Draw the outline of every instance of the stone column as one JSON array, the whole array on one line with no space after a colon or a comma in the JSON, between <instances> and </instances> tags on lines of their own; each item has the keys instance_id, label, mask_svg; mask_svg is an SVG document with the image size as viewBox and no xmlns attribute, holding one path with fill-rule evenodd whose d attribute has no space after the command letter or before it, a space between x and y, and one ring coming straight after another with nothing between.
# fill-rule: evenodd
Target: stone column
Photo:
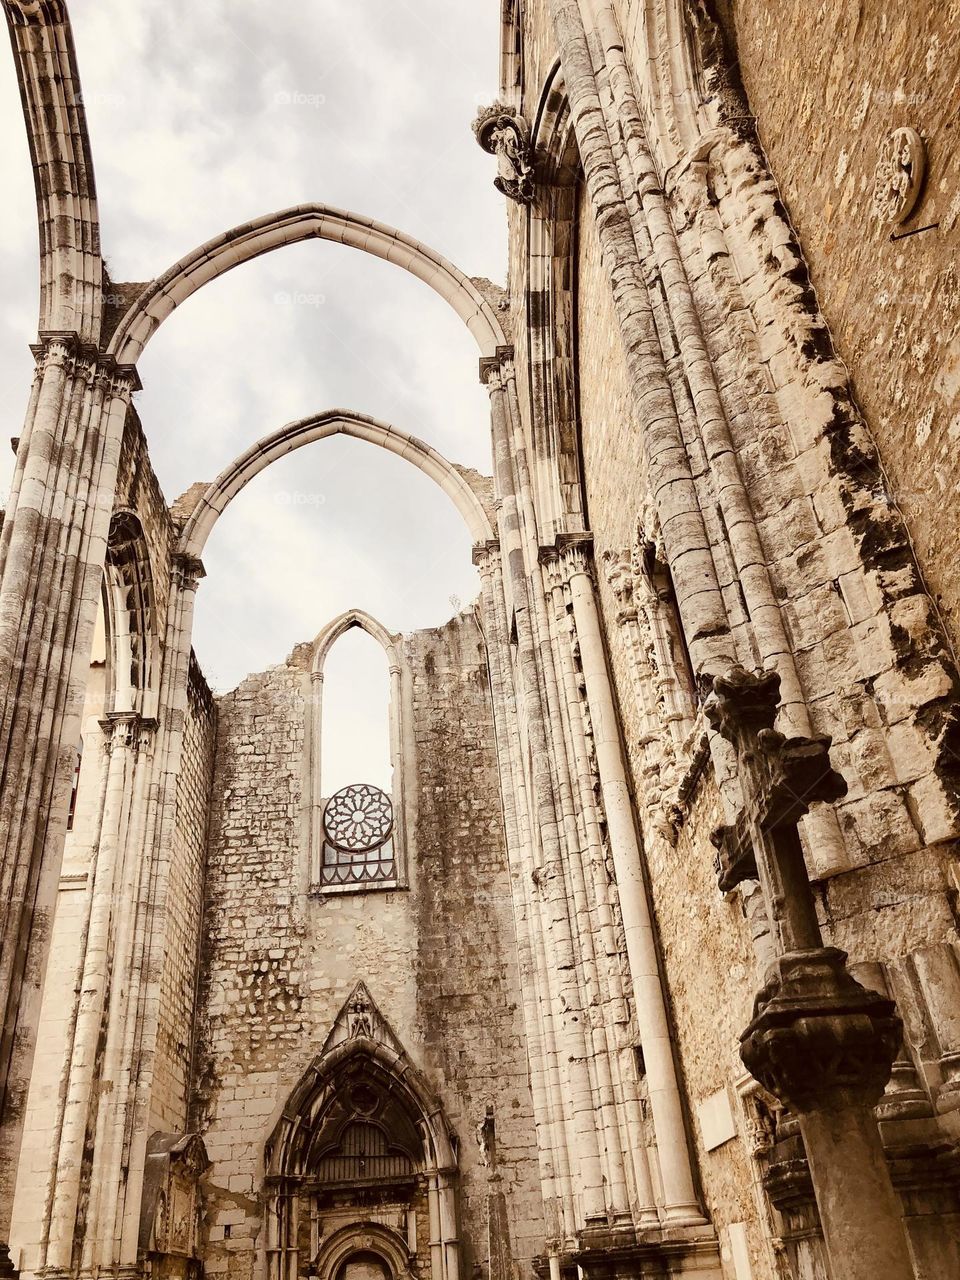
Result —
<instances>
[{"instance_id":1,"label":"stone column","mask_svg":"<svg viewBox=\"0 0 960 1280\"><path fill-rule=\"evenodd\" d=\"M118 932L117 956L129 976L123 988L111 991L101 1079L111 1087L104 1090L96 1116L82 1260L86 1268L134 1266L138 1255L139 1222L160 1004L158 991L166 938L163 927L167 909L167 890L176 812L176 793L188 699L188 675L196 588L205 571L198 560L176 555L168 605L155 758L149 801L128 858L129 881L124 891L129 908Z\"/></svg>"},{"instance_id":2,"label":"stone column","mask_svg":"<svg viewBox=\"0 0 960 1280\"><path fill-rule=\"evenodd\" d=\"M663 1189L665 1219L670 1224L705 1222L695 1191L656 945L628 779L589 562L590 546L583 539L567 549L571 593L585 685L593 727L596 754L611 851L614 863L638 1026L645 1062Z\"/></svg>"},{"instance_id":3,"label":"stone column","mask_svg":"<svg viewBox=\"0 0 960 1280\"><path fill-rule=\"evenodd\" d=\"M527 1045L542 1191L549 1233L559 1236L563 1215L573 1216L569 1166L563 1159L564 1151L557 1134L557 1119L561 1112L561 1091L559 1077L549 1053L542 1012L547 1003L535 936L535 907L532 901L532 865L529 811L525 794L516 700L509 660L509 644L503 576L499 544L494 542L474 547L473 559L480 572L483 630L491 681L507 855L511 873L524 1029Z\"/></svg>"},{"instance_id":4,"label":"stone column","mask_svg":"<svg viewBox=\"0 0 960 1280\"><path fill-rule=\"evenodd\" d=\"M68 804L125 416L137 379L133 368L122 368L71 333L46 333L35 348L37 369L0 548L0 757L5 762L0 778L0 1007L0 1242L7 1239L13 1186L65 834Z\"/></svg>"},{"instance_id":5,"label":"stone column","mask_svg":"<svg viewBox=\"0 0 960 1280\"><path fill-rule=\"evenodd\" d=\"M595 1099L590 1076L581 986L574 959L576 952L566 884L560 810L547 722L549 714L543 683L542 656L535 641L532 596L534 588L542 592L542 584L530 579L539 574L535 531L524 525L517 498L519 487L512 424L517 412L503 369L512 359L512 348L502 348L496 358L482 361L482 376L490 393L497 489L500 498L499 529L506 569L505 576L516 632L516 690L523 709L522 721L528 750L530 818L536 864L532 870L538 910L544 984L549 994L549 1023L555 1033L556 1046L550 1057L562 1084L562 1121L558 1127L579 1197L579 1220L606 1219L605 1193L595 1121ZM566 1224L567 1233L575 1231L575 1220Z\"/></svg>"},{"instance_id":6,"label":"stone column","mask_svg":"<svg viewBox=\"0 0 960 1280\"><path fill-rule=\"evenodd\" d=\"M322 876L323 849L322 760L322 723L323 671L315 668L310 672L310 695L311 701L309 727L310 737L309 746L310 776L310 867L309 874L311 883L319 882Z\"/></svg>"},{"instance_id":7,"label":"stone column","mask_svg":"<svg viewBox=\"0 0 960 1280\"><path fill-rule=\"evenodd\" d=\"M734 825L719 829L714 838L720 852L721 887L726 890L747 877L760 880L777 952L755 1001L754 1017L741 1036L741 1057L756 1079L798 1115L833 1276L846 1280L911 1280L914 1276L898 1198L894 1190L873 1111L888 1081L901 1039L901 1024L892 1001L857 984L846 967L844 951L824 946L796 825L812 803L842 798L847 786L829 764L829 739L787 738L773 729L779 698L780 677L770 671L756 677L737 667L715 681L705 709L711 724L737 751L744 805Z\"/></svg>"},{"instance_id":8,"label":"stone column","mask_svg":"<svg viewBox=\"0 0 960 1280\"><path fill-rule=\"evenodd\" d=\"M97 1105L91 1103L101 1079L104 1028L112 990L124 988L129 980L122 945L126 921L135 904L130 901L130 863L129 836L143 804L149 770L149 748L156 722L143 720L137 712L113 712L101 724L108 739L108 762L100 831L96 841L90 911L80 975L81 979L62 1119L45 1260L46 1267L69 1269L75 1244L79 1202L82 1196L84 1152L90 1121Z\"/></svg>"}]
</instances>

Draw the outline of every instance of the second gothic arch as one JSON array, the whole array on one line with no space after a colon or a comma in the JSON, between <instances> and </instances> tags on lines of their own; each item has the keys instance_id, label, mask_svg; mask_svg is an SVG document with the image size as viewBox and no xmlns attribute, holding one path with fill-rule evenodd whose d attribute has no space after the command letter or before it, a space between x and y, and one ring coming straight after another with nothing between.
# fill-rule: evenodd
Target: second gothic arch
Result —
<instances>
[{"instance_id":1,"label":"second gothic arch","mask_svg":"<svg viewBox=\"0 0 960 1280\"><path fill-rule=\"evenodd\" d=\"M493 540L494 532L480 499L460 472L442 455L423 442L408 434L368 416L335 409L287 424L259 441L233 461L208 488L184 526L178 549L182 556L199 559L209 535L225 508L253 477L273 462L306 444L340 434L367 441L407 460L436 482L451 499L463 518L475 544Z\"/></svg>"}]
</instances>

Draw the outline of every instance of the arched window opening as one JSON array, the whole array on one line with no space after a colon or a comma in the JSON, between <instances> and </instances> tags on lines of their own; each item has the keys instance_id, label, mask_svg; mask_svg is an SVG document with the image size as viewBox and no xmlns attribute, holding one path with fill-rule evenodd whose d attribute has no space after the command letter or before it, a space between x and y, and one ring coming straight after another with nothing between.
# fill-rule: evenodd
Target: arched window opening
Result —
<instances>
[{"instance_id":1,"label":"arched window opening","mask_svg":"<svg viewBox=\"0 0 960 1280\"><path fill-rule=\"evenodd\" d=\"M660 625L654 631L656 656L663 674L672 678L676 683L680 712L685 721L691 718L700 700L694 669L682 624L672 575L667 563L658 556L655 544L648 539L642 546L642 567L658 607Z\"/></svg>"},{"instance_id":2,"label":"arched window opening","mask_svg":"<svg viewBox=\"0 0 960 1280\"><path fill-rule=\"evenodd\" d=\"M136 712L149 715L154 709L147 705L152 699L155 677L153 581L148 551L140 520L133 512L121 511L114 514L109 532L104 574L104 604L106 616L108 679L108 710L115 712Z\"/></svg>"},{"instance_id":3,"label":"arched window opening","mask_svg":"<svg viewBox=\"0 0 960 1280\"><path fill-rule=\"evenodd\" d=\"M83 755L83 742L82 737L77 749L67 820L67 831L72 831L74 826L81 768Z\"/></svg>"},{"instance_id":4,"label":"arched window opening","mask_svg":"<svg viewBox=\"0 0 960 1280\"><path fill-rule=\"evenodd\" d=\"M321 752L321 785L324 795L328 796L353 783L369 783L389 793L392 789L392 763L390 747L390 680L387 662L382 648L370 634L357 625L344 632L332 647L324 664L322 733L325 750Z\"/></svg>"},{"instance_id":5,"label":"arched window opening","mask_svg":"<svg viewBox=\"0 0 960 1280\"><path fill-rule=\"evenodd\" d=\"M520 107L524 85L523 30L523 9L521 0L503 0L502 6L501 55L501 98L510 105Z\"/></svg>"},{"instance_id":6,"label":"arched window opening","mask_svg":"<svg viewBox=\"0 0 960 1280\"><path fill-rule=\"evenodd\" d=\"M311 846L314 854L313 883L317 890L337 890L395 886L401 882L402 850L401 669L393 639L373 618L354 610L331 624L316 641L313 674L312 750L309 765L311 794Z\"/></svg>"},{"instance_id":7,"label":"arched window opening","mask_svg":"<svg viewBox=\"0 0 960 1280\"><path fill-rule=\"evenodd\" d=\"M529 295L540 300L528 320L529 361L528 386L539 434L535 439L536 452L546 461L535 476L537 515L542 540L549 543L557 534L589 528L586 510L578 384L577 315L577 237L579 192L582 185L582 170L561 70L558 64L545 84L540 107L533 118L535 152L538 156L539 196L529 226Z\"/></svg>"}]
</instances>

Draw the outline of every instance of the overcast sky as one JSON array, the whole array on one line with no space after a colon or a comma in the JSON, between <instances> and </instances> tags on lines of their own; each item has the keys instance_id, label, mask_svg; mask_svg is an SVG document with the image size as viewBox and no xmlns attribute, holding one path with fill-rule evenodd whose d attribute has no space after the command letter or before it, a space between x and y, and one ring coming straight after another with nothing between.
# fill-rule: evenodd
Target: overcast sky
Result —
<instances>
[{"instance_id":1,"label":"overcast sky","mask_svg":"<svg viewBox=\"0 0 960 1280\"><path fill-rule=\"evenodd\" d=\"M309 200L372 215L434 246L469 274L505 279L505 218L490 159L476 146L469 127L478 105L496 98L499 24L497 0L316 0L300 5L175 0L75 0L70 4L95 162L104 250L113 280L149 280L197 244L250 218ZM240 451L286 422L336 405L374 415L428 441L455 461L490 470L487 397L477 380L477 349L456 315L430 290L398 268L342 247L314 241L270 254L203 288L166 322L141 359L138 404L155 467L169 502L196 480L210 480ZM440 624L477 592L468 536L457 512L429 479L398 459L361 442L339 439L308 447L260 475L225 513L203 556L208 574L199 592L195 644L202 667L218 691L276 662L348 606L362 606L395 632ZM4 194L0 215L0 389L5 438L19 435L29 385L37 303L36 223L32 179L10 54L0 60L0 165ZM7 491L13 458L3 446L0 485ZM364 685L367 668L359 657L349 670Z\"/></svg>"}]
</instances>

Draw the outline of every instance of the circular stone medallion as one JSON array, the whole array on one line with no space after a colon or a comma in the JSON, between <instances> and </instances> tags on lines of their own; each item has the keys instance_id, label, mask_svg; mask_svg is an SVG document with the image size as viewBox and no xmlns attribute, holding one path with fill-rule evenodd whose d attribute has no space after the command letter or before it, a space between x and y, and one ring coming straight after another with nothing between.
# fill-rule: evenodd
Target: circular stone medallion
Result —
<instances>
[{"instance_id":1,"label":"circular stone medallion","mask_svg":"<svg viewBox=\"0 0 960 1280\"><path fill-rule=\"evenodd\" d=\"M391 800L385 792L369 784L354 784L338 791L327 803L323 818L324 831L328 842L337 849L350 853L364 853L378 848L389 838L393 827L393 812Z\"/></svg>"},{"instance_id":2,"label":"circular stone medallion","mask_svg":"<svg viewBox=\"0 0 960 1280\"><path fill-rule=\"evenodd\" d=\"M913 128L903 127L895 130L884 140L879 150L872 203L874 214L883 222L898 224L906 220L917 204L925 170L925 146L920 136Z\"/></svg>"}]
</instances>

